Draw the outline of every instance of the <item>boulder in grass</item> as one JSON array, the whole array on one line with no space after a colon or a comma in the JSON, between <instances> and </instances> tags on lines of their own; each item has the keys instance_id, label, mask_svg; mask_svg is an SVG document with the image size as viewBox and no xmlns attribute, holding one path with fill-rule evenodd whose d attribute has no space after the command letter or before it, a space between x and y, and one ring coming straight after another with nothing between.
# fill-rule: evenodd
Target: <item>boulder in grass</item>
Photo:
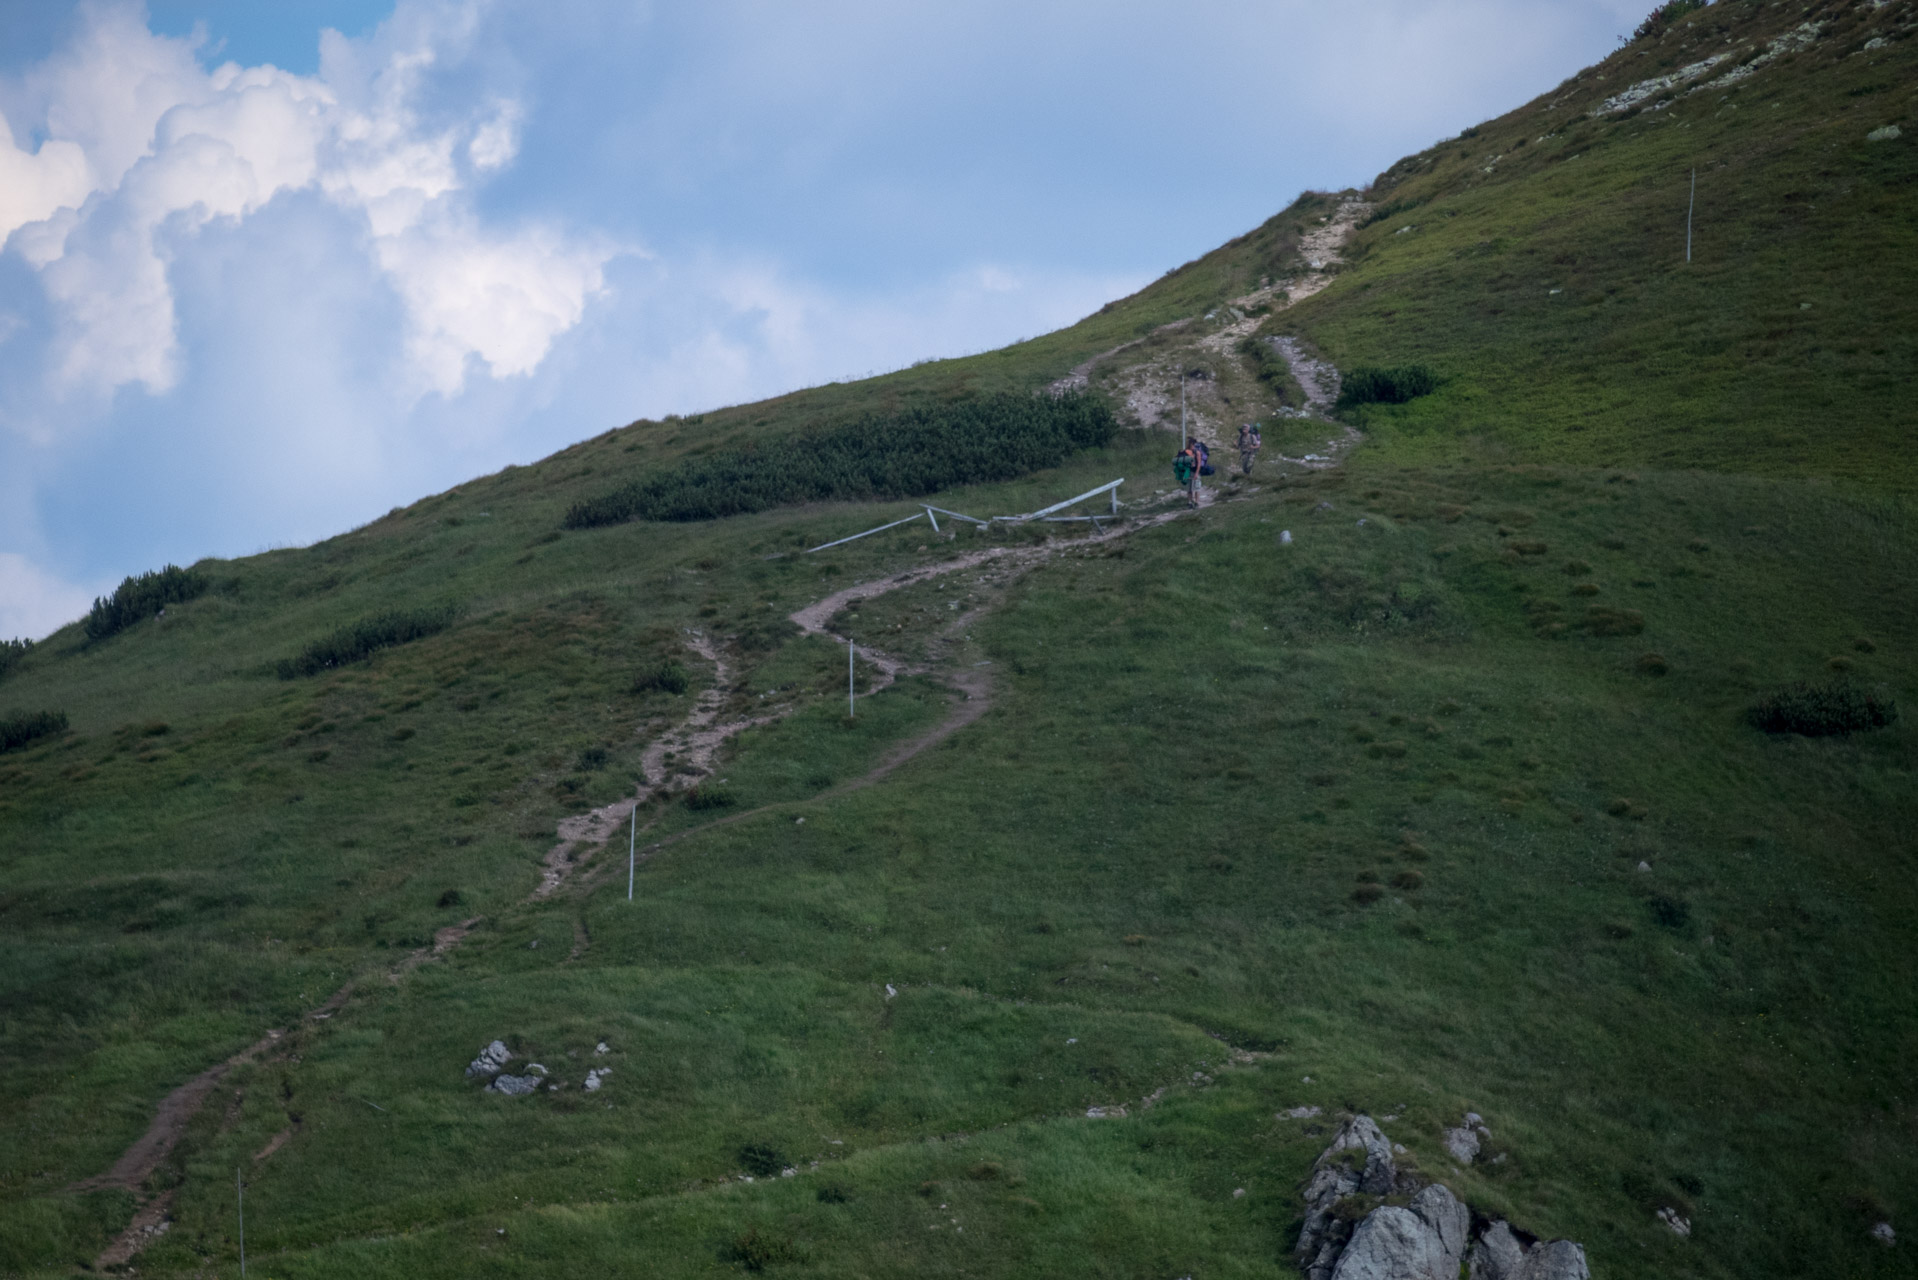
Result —
<instances>
[{"instance_id":1,"label":"boulder in grass","mask_svg":"<svg viewBox=\"0 0 1918 1280\"><path fill-rule=\"evenodd\" d=\"M1332 1280L1457 1280L1470 1226L1470 1213L1445 1186L1436 1183L1419 1192L1408 1207L1380 1206L1358 1224L1332 1272Z\"/></svg>"},{"instance_id":2,"label":"boulder in grass","mask_svg":"<svg viewBox=\"0 0 1918 1280\"><path fill-rule=\"evenodd\" d=\"M514 1056L508 1047L501 1041L496 1039L483 1049L477 1057L471 1062L466 1070L467 1077L488 1076L497 1076Z\"/></svg>"},{"instance_id":3,"label":"boulder in grass","mask_svg":"<svg viewBox=\"0 0 1918 1280\"><path fill-rule=\"evenodd\" d=\"M508 1096L523 1096L535 1092L542 1082L542 1076L531 1074L520 1076L501 1074L494 1079L489 1087L492 1090Z\"/></svg>"}]
</instances>

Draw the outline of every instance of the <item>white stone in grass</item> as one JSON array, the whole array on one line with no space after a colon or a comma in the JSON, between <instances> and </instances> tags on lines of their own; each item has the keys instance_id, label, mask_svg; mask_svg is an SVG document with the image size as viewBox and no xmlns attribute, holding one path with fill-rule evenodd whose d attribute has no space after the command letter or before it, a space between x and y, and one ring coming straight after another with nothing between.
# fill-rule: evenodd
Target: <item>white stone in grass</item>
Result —
<instances>
[{"instance_id":1,"label":"white stone in grass","mask_svg":"<svg viewBox=\"0 0 1918 1280\"><path fill-rule=\"evenodd\" d=\"M1637 870L1642 873L1647 873L1653 869L1648 862L1641 860L1638 865Z\"/></svg>"},{"instance_id":2,"label":"white stone in grass","mask_svg":"<svg viewBox=\"0 0 1918 1280\"><path fill-rule=\"evenodd\" d=\"M1870 1229L1869 1234L1873 1239L1886 1246L1892 1246L1895 1242L1895 1230L1889 1222L1879 1222Z\"/></svg>"},{"instance_id":3,"label":"white stone in grass","mask_svg":"<svg viewBox=\"0 0 1918 1280\"><path fill-rule=\"evenodd\" d=\"M1452 1158L1462 1165L1469 1165L1476 1159L1481 1147L1479 1134L1472 1128L1466 1125L1444 1130L1442 1136L1443 1145Z\"/></svg>"},{"instance_id":4,"label":"white stone in grass","mask_svg":"<svg viewBox=\"0 0 1918 1280\"><path fill-rule=\"evenodd\" d=\"M1310 1105L1302 1105L1279 1113L1280 1118L1299 1120L1308 1119L1322 1114L1322 1107Z\"/></svg>"},{"instance_id":5,"label":"white stone in grass","mask_svg":"<svg viewBox=\"0 0 1918 1280\"><path fill-rule=\"evenodd\" d=\"M1664 1207L1657 1211L1656 1218L1674 1233L1682 1238L1688 1238L1692 1232L1691 1220L1683 1216L1673 1207Z\"/></svg>"},{"instance_id":6,"label":"white stone in grass","mask_svg":"<svg viewBox=\"0 0 1918 1280\"><path fill-rule=\"evenodd\" d=\"M1869 132L1866 136L1868 142L1878 142L1895 140L1902 136L1902 131L1898 125L1888 125Z\"/></svg>"},{"instance_id":7,"label":"white stone in grass","mask_svg":"<svg viewBox=\"0 0 1918 1280\"><path fill-rule=\"evenodd\" d=\"M537 1090L541 1082L541 1078L530 1074L522 1076L502 1074L494 1079L489 1088L504 1095L517 1097L531 1094Z\"/></svg>"},{"instance_id":8,"label":"white stone in grass","mask_svg":"<svg viewBox=\"0 0 1918 1280\"><path fill-rule=\"evenodd\" d=\"M604 1055L610 1052L608 1045L603 1041L598 1043L594 1051L595 1055Z\"/></svg>"},{"instance_id":9,"label":"white stone in grass","mask_svg":"<svg viewBox=\"0 0 1918 1280\"><path fill-rule=\"evenodd\" d=\"M498 1074L514 1055L502 1041L496 1039L483 1049L466 1070L466 1076L471 1077L481 1075L493 1076Z\"/></svg>"}]
</instances>

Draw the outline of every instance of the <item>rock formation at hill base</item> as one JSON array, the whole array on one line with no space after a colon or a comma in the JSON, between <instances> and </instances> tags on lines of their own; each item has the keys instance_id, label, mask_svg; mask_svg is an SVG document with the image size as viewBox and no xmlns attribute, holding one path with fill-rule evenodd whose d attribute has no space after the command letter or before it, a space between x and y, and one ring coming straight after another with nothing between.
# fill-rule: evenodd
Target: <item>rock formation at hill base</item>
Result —
<instances>
[{"instance_id":1,"label":"rock formation at hill base","mask_svg":"<svg viewBox=\"0 0 1918 1280\"><path fill-rule=\"evenodd\" d=\"M1391 1143L1371 1118L1362 1114L1347 1120L1315 1163L1304 1190L1307 1213L1295 1256L1309 1280L1456 1280L1463 1264L1472 1280L1590 1280L1583 1247L1569 1241L1539 1242L1499 1219L1478 1220L1450 1189L1398 1168Z\"/></svg>"}]
</instances>

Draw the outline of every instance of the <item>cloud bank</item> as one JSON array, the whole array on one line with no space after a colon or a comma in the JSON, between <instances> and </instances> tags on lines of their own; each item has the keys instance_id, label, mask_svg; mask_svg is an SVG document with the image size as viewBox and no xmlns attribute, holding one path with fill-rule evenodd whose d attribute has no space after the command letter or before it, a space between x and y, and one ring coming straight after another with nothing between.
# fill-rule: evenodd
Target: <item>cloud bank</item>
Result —
<instances>
[{"instance_id":1,"label":"cloud bank","mask_svg":"<svg viewBox=\"0 0 1918 1280\"><path fill-rule=\"evenodd\" d=\"M269 66L200 68L193 42L155 36L132 6L85 8L78 38L29 79L41 103L47 136L29 153L11 127L0 141L0 174L13 179L0 199L0 237L41 275L57 332L48 371L55 405L81 393L104 398L130 383L158 395L176 387L181 356L167 254L213 220L246 220L282 194L317 190L355 221L406 311L406 344L417 392L459 393L471 358L495 378L529 373L602 288L610 246L545 226L493 232L473 219L466 195L475 177L511 162L521 106L510 98L444 122L425 118L426 79L445 43L457 44L461 23L414 22L367 49L328 32L317 77L299 77Z\"/></svg>"}]
</instances>

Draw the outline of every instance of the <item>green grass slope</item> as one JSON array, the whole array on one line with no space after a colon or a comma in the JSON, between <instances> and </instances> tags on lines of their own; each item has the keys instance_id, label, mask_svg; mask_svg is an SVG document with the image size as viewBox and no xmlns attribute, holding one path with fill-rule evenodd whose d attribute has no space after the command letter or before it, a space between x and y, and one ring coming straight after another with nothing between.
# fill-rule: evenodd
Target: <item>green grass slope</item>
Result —
<instances>
[{"instance_id":1,"label":"green grass slope","mask_svg":"<svg viewBox=\"0 0 1918 1280\"><path fill-rule=\"evenodd\" d=\"M1428 361L1447 383L1411 405L1360 410L1367 440L1338 471L1233 486L1208 510L1008 575L988 565L868 599L833 622L863 645L926 654L952 618L973 617L936 670L992 675L987 714L871 787L849 785L952 711L940 679L908 677L845 715L845 653L783 620L829 592L982 547L1065 548L1059 530L935 535L919 524L810 557L795 552L911 512L909 504L809 503L726 520L562 530L570 506L672 465L779 434L1049 382L1091 357L1298 270L1297 243L1336 199L1309 195L1259 229L1070 329L992 354L615 431L423 501L314 547L198 566L210 589L101 641L69 626L0 670L0 707L65 712L69 728L0 756L0 1275L58 1276L86 1269L142 1203L167 1194L172 1224L136 1261L142 1275L237 1274L234 1169L246 1171L248 1273L272 1276L871 1275L1285 1276L1301 1213L1296 1189L1340 1109L1365 1110L1480 1211L1586 1243L1596 1276L1902 1275L1868 1228L1918 1211L1912 860L1917 537L1896 375L1909 372L1913 138L1862 140L1909 109L1909 4L1815 10L1724 0L1501 121L1392 170L1337 282L1271 322L1347 364ZM726 655L720 715L792 714L738 736L719 761L727 808L658 803L631 902L615 846L548 898L532 896L561 819L630 793L642 752L716 680L691 633ZM1032 475L933 499L976 514L1023 511L1123 474L1132 504L1170 486L1164 437L1129 432ZM1759 63L1726 104L1704 92L1618 122L1578 118L1615 91L1728 48L1736 62L1810 20L1828 23L1806 48ZM1759 733L1747 708L1793 681L1845 680L1908 709L1886 729L1821 739ZM140 1190L80 1190L146 1130L161 1097L276 1028L287 1035L223 1079ZM1691 272L1642 248L1668 231L1673 166L1708 139L1743 193L1701 231ZM364 618L454 605L447 628L316 674L281 678L279 663ZM569 1087L515 1100L479 1092L462 1068L496 1036ZM1438 1136L1469 1107L1494 1131L1487 1160L1456 1170ZM461 946L409 969L439 929L476 920ZM1662 1207L1692 1219L1688 1240L1656 1221Z\"/></svg>"},{"instance_id":2,"label":"green grass slope","mask_svg":"<svg viewBox=\"0 0 1918 1280\"><path fill-rule=\"evenodd\" d=\"M1337 286L1275 322L1316 339L1339 364L1427 361L1449 380L1440 394L1367 419L1400 458L1438 461L1472 450L1588 465L1630 464L1837 477L1908 492L1918 487L1911 387L1918 372L1918 58L1910 5L1837 2L1800 6L1725 0L1682 19L1658 39L1638 41L1530 104L1393 166L1373 186L1374 220L1355 240L1352 268ZM1609 112L1607 101L1715 58L1724 60ZM1691 262L1685 255L1692 172L1697 172Z\"/></svg>"}]
</instances>

